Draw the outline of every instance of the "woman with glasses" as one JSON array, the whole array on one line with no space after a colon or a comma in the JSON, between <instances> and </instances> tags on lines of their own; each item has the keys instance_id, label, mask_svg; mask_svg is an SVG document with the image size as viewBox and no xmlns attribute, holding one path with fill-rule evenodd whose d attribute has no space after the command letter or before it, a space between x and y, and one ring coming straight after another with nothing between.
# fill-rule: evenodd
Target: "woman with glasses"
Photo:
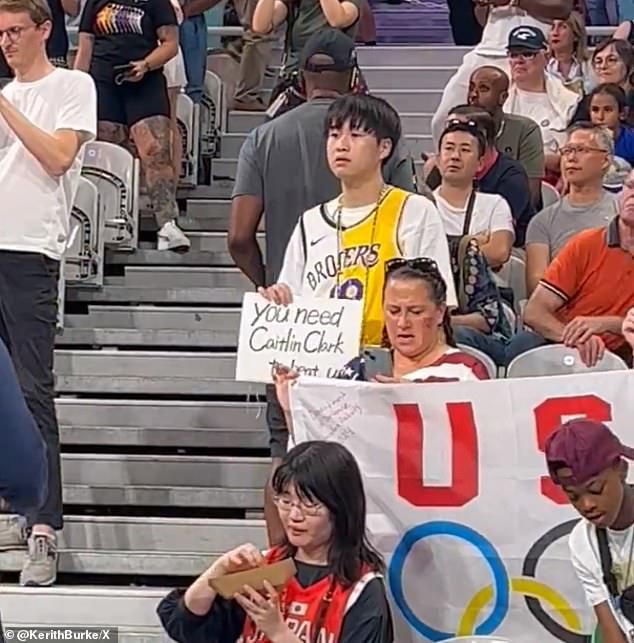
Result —
<instances>
[{"instance_id":1,"label":"woman with glasses","mask_svg":"<svg viewBox=\"0 0 634 643\"><path fill-rule=\"evenodd\" d=\"M608 39L598 45L593 52L591 63L594 76L598 84L615 84L621 87L626 94L631 114L633 105L633 96L631 90L631 75L634 70L634 49L627 41L618 39ZM587 95L579 105L572 121L590 121L590 100Z\"/></svg>"},{"instance_id":2,"label":"woman with glasses","mask_svg":"<svg viewBox=\"0 0 634 643\"><path fill-rule=\"evenodd\" d=\"M392 643L394 639L390 612L383 580L384 563L380 555L369 542L366 533L366 500L359 467L350 452L339 443L314 441L300 444L287 453L272 479L276 505L285 533L285 542L264 554L252 544L241 545L221 556L186 590L173 590L158 606L158 615L168 635L179 643L316 643L324 641L335 643ZM258 567L292 557L298 572L284 587L275 589L267 582L265 591L257 592L247 585L229 601L219 597L209 585L210 578Z\"/></svg>"}]
</instances>

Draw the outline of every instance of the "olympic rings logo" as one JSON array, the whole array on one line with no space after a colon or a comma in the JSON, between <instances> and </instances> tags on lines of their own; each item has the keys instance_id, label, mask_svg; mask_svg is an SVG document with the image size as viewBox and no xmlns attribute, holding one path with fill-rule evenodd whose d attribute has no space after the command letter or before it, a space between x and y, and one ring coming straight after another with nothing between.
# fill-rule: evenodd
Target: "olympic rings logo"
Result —
<instances>
[{"instance_id":1,"label":"olympic rings logo","mask_svg":"<svg viewBox=\"0 0 634 643\"><path fill-rule=\"evenodd\" d=\"M394 601L410 626L425 638L435 642L458 636L481 635L491 635L501 626L508 612L511 593L522 595L530 613L550 634L565 643L591 643L595 637L583 633L580 619L564 597L554 589L536 579L538 561L550 545L571 532L579 519L573 519L557 526L547 532L532 545L524 559L521 577L510 578L502 560L492 543L476 531L462 524L448 521L432 521L414 527L406 532L393 553L388 572L388 581ZM414 545L428 538L439 535L452 537L465 542L474 547L483 557L492 576L493 583L476 591L464 608L455 632L443 632L422 621L412 610L404 594L402 577L406 560ZM481 613L489 604L493 606L491 612L481 624L476 626ZM551 617L543 607L543 602L561 617L561 623Z\"/></svg>"}]
</instances>

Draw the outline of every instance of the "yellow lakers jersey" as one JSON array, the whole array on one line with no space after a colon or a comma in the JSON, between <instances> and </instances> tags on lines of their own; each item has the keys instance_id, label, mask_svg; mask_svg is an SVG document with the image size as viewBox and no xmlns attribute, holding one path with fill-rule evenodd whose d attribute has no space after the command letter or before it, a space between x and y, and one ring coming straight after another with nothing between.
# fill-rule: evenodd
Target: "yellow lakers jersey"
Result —
<instances>
[{"instance_id":1,"label":"yellow lakers jersey","mask_svg":"<svg viewBox=\"0 0 634 643\"><path fill-rule=\"evenodd\" d=\"M306 260L303 278L303 293L321 297L342 298L364 300L361 345L380 345L383 329L382 294L384 282L384 263L390 259L403 256L398 244L398 229L403 209L410 193L390 186L383 194L378 205L362 220L355 225L339 228L336 220L330 219L322 206L320 214L302 218L301 222Z\"/></svg>"}]
</instances>

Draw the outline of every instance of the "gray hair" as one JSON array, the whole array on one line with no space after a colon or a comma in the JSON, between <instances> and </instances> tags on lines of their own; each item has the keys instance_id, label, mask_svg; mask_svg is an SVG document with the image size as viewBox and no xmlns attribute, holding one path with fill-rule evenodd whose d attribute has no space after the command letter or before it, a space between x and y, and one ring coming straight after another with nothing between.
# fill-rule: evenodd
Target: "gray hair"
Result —
<instances>
[{"instance_id":1,"label":"gray hair","mask_svg":"<svg viewBox=\"0 0 634 643\"><path fill-rule=\"evenodd\" d=\"M614 154L614 138L612 133L608 128L593 124L589 122L580 121L571 125L566 131L568 140L572 134L577 131L584 131L591 132L600 148L606 151L611 160Z\"/></svg>"}]
</instances>

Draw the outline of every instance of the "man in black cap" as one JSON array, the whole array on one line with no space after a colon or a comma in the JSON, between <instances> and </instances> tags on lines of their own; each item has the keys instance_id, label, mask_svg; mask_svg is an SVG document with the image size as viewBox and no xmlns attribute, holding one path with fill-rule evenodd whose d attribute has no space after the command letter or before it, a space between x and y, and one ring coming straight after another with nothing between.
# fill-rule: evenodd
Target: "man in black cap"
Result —
<instances>
[{"instance_id":1,"label":"man in black cap","mask_svg":"<svg viewBox=\"0 0 634 643\"><path fill-rule=\"evenodd\" d=\"M505 112L530 118L538 124L541 130L544 146L546 171L558 175L560 162L559 148L565 141L565 133L580 99L579 95L566 88L560 80L546 73L547 55L547 43L543 32L535 26L521 26L510 31L507 50L509 61L512 81L508 97L504 105Z\"/></svg>"},{"instance_id":2,"label":"man in black cap","mask_svg":"<svg viewBox=\"0 0 634 643\"><path fill-rule=\"evenodd\" d=\"M236 264L257 288L276 283L290 236L301 214L312 207L335 198L340 193L340 183L329 170L325 150L325 119L328 109L335 99L349 92L355 63L354 41L339 30L323 29L308 40L302 54L300 63L303 87L307 102L252 131L241 148L233 194L228 236L229 250ZM271 455L275 467L286 452L288 435L283 416L272 385L267 393L267 421L270 432ZM413 192L413 171L410 159L402 141L384 167L385 182ZM267 494L265 509L270 538L274 541L280 533L274 534L270 525L280 523L272 499ZM258 226L266 211L266 270L256 237Z\"/></svg>"}]
</instances>

